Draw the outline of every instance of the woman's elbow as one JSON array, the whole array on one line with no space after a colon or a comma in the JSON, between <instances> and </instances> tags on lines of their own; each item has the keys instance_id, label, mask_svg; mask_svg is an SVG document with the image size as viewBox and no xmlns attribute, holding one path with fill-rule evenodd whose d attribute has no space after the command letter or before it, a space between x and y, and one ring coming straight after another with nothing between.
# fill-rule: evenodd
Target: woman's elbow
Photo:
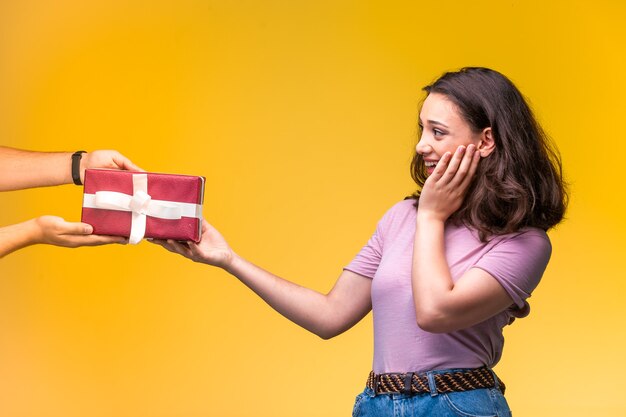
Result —
<instances>
[{"instance_id":1,"label":"woman's elbow","mask_svg":"<svg viewBox=\"0 0 626 417\"><path fill-rule=\"evenodd\" d=\"M323 340L328 340L338 335L330 332L316 332L315 334L320 338Z\"/></svg>"},{"instance_id":2,"label":"woman's elbow","mask_svg":"<svg viewBox=\"0 0 626 417\"><path fill-rule=\"evenodd\" d=\"M432 311L416 311L416 317L417 325L423 330L430 333L445 333L457 330L450 319L450 318L440 313Z\"/></svg>"},{"instance_id":3,"label":"woman's elbow","mask_svg":"<svg viewBox=\"0 0 626 417\"><path fill-rule=\"evenodd\" d=\"M317 335L319 337L324 340L328 340L333 338L339 335L345 331L345 329L336 328L328 327L329 328L316 329L313 333Z\"/></svg>"},{"instance_id":4,"label":"woman's elbow","mask_svg":"<svg viewBox=\"0 0 626 417\"><path fill-rule=\"evenodd\" d=\"M345 332L350 326L342 326L335 323L328 323L324 325L311 330L317 336L324 340L328 340L333 338Z\"/></svg>"}]
</instances>

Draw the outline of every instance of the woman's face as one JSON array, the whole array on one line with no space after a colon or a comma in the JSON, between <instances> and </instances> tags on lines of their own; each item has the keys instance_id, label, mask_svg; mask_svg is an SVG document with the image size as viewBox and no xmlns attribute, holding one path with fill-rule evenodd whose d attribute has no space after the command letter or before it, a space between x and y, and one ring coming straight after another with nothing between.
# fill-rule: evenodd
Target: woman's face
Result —
<instances>
[{"instance_id":1,"label":"woman's face","mask_svg":"<svg viewBox=\"0 0 626 417\"><path fill-rule=\"evenodd\" d=\"M459 146L473 144L479 148L482 143L483 132L475 133L462 117L455 104L442 94L430 93L424 101L421 111L419 123L423 133L415 149L423 157L428 175L432 174L437 162L447 152L454 153Z\"/></svg>"}]
</instances>

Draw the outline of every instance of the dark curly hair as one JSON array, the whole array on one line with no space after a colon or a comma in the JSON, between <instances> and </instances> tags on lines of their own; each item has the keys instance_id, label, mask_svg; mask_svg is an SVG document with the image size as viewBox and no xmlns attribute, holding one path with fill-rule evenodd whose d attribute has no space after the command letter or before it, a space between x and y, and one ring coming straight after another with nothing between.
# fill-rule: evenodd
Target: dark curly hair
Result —
<instances>
[{"instance_id":1,"label":"dark curly hair","mask_svg":"<svg viewBox=\"0 0 626 417\"><path fill-rule=\"evenodd\" d=\"M455 72L448 72L422 90L428 93L435 93L444 95L455 104L461 115L475 132L481 132L484 128L491 127L496 149L487 157L482 158L461 208L451 216L450 220L462 223L477 230L481 239L486 241L490 236L514 232L526 227L534 227L548 230L560 222L564 215L568 200L567 190L563 178L560 156L537 121L521 93L510 80L498 72L487 68L468 67ZM411 163L411 174L419 189L410 197L416 199L417 207L421 190L427 177L423 157L416 152Z\"/></svg>"}]
</instances>

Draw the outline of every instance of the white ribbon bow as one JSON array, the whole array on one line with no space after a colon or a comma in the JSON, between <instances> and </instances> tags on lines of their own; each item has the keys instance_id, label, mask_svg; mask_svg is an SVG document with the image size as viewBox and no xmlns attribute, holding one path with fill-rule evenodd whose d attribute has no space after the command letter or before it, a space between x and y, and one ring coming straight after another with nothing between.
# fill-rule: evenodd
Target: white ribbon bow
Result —
<instances>
[{"instance_id":1,"label":"white ribbon bow","mask_svg":"<svg viewBox=\"0 0 626 417\"><path fill-rule=\"evenodd\" d=\"M145 235L147 216L164 219L177 220L183 217L201 217L201 206L196 204L175 202L160 200L153 200L147 192L147 185L148 179L147 174L133 174L133 196L122 193L110 191L98 191L94 194L85 194L84 199L83 206L89 208L107 209L111 210L128 211L132 212L131 232L129 238L129 244L136 244L140 242Z\"/></svg>"}]
</instances>

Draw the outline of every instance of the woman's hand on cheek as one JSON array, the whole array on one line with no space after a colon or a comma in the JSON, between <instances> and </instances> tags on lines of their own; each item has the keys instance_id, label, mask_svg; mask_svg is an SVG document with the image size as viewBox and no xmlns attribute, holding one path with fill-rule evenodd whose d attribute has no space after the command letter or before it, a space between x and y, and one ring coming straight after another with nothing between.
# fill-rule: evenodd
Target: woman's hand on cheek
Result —
<instances>
[{"instance_id":1,"label":"woman's hand on cheek","mask_svg":"<svg viewBox=\"0 0 626 417\"><path fill-rule=\"evenodd\" d=\"M467 148L460 146L452 156L448 151L441 158L433 172L426 181L420 195L419 202L418 217L425 216L433 220L444 221L460 208L468 188L475 173L481 156L476 150L475 145L471 144Z\"/></svg>"}]
</instances>

